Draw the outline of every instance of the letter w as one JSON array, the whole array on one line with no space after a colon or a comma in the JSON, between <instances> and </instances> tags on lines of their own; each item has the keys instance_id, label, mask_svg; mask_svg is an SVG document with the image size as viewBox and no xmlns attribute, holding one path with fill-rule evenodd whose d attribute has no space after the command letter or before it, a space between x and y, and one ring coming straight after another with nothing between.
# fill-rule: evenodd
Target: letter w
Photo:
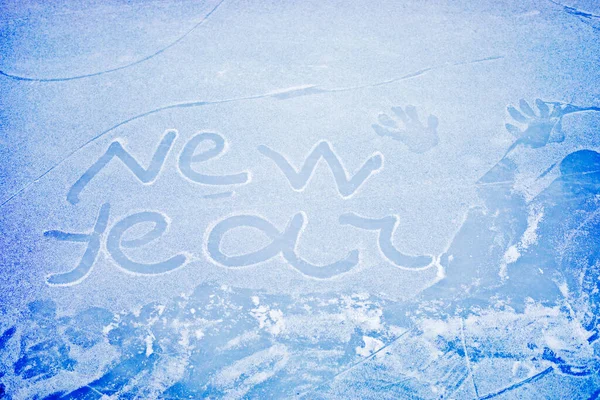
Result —
<instances>
[{"instance_id":1,"label":"letter w","mask_svg":"<svg viewBox=\"0 0 600 400\"><path fill-rule=\"evenodd\" d=\"M284 156L266 146L262 145L257 148L259 152L274 161L284 174L288 180L293 189L297 191L303 191L311 178L317 165L322 157L328 165L336 182L338 193L345 198L352 196L358 189L371 175L379 170L383 165L383 156L379 153L374 153L360 168L353 177L349 178L347 173L336 154L327 141L320 141L313 149L307 157L302 168L298 171L292 166Z\"/></svg>"}]
</instances>

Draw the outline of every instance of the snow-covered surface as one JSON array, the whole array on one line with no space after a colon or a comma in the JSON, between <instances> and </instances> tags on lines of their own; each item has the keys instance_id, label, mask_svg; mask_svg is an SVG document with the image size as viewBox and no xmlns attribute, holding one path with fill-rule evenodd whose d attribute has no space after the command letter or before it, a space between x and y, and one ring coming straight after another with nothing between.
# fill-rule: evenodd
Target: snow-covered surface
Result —
<instances>
[{"instance_id":1,"label":"snow-covered surface","mask_svg":"<svg viewBox=\"0 0 600 400\"><path fill-rule=\"evenodd\" d=\"M65 1L1 1L0 10L0 399L318 398L322 399L597 399L600 395L600 66L600 6L594 1L321 1Z\"/></svg>"}]
</instances>

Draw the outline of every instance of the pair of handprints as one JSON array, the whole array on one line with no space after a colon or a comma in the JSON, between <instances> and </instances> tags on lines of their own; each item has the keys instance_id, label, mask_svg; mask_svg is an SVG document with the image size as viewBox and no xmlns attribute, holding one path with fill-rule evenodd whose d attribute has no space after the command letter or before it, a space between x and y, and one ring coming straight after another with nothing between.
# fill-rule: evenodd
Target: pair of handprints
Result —
<instances>
[{"instance_id":1,"label":"pair of handprints","mask_svg":"<svg viewBox=\"0 0 600 400\"><path fill-rule=\"evenodd\" d=\"M521 98L518 108L508 105L507 110L514 123L505 123L506 129L517 139L508 150L507 154L520 145L533 148L539 148L553 142L561 142L565 139L562 129L562 119L566 115L576 112L596 110L593 106L585 108L557 102L548 102L536 99L534 108L525 100ZM377 123L372 125L376 134L382 137L389 137L406 145L409 151L420 154L428 151L438 145L439 141L438 127L439 121L435 115L429 115L425 125L421 120L415 106L409 105L404 108L397 106L391 108L391 115L384 113L379 114Z\"/></svg>"}]
</instances>

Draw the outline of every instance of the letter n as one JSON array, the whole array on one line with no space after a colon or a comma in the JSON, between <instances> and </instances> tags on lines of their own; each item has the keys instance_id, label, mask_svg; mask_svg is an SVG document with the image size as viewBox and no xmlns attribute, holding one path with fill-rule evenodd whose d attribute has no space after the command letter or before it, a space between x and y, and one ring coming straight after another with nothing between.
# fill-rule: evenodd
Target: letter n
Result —
<instances>
[{"instance_id":1,"label":"letter n","mask_svg":"<svg viewBox=\"0 0 600 400\"><path fill-rule=\"evenodd\" d=\"M75 204L79 202L79 194L87 185L113 158L117 158L144 184L152 183L158 175L177 135L176 130L167 130L163 136L147 168L142 167L134 157L125 150L121 144L117 141L112 142L105 153L80 177L70 189L67 195L67 199L71 204Z\"/></svg>"}]
</instances>

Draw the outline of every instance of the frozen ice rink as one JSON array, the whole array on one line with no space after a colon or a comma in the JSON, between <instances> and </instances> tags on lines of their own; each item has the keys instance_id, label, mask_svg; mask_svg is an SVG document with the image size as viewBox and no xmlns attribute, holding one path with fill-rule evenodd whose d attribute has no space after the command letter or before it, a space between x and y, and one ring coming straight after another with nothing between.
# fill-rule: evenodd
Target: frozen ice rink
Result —
<instances>
[{"instance_id":1,"label":"frozen ice rink","mask_svg":"<svg viewBox=\"0 0 600 400\"><path fill-rule=\"evenodd\" d=\"M0 0L0 399L599 399L600 387L600 3L592 0L465 0L300 1L194 0Z\"/></svg>"}]
</instances>

